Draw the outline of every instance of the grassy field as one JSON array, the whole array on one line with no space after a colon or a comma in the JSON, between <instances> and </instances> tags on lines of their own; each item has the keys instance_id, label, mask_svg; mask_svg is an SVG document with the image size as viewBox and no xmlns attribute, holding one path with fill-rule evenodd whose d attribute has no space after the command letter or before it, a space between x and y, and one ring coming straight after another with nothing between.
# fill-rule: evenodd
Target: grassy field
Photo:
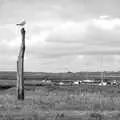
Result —
<instances>
[{"instance_id":1,"label":"grassy field","mask_svg":"<svg viewBox=\"0 0 120 120\"><path fill-rule=\"evenodd\" d=\"M7 73L2 72L1 74L0 72L0 78L5 78L0 80L0 120L119 120L120 118L120 90L119 86L105 86L89 85L85 84L69 86L60 86L50 85L40 86L40 80L44 79L48 79L51 75L52 80L60 80L64 78L66 74L66 78L69 79L75 78L72 80L78 79L81 73L77 73L73 75L73 73L69 73L53 74L49 73L49 75L45 73L41 73L42 75L38 73L27 73L26 76L27 76L25 80L25 100L23 101L18 101L16 97L16 84L15 73ZM115 73L114 74L115 76L119 76L119 74ZM99 76L99 72L95 74ZM90 74L93 76L93 73Z\"/></svg>"},{"instance_id":2,"label":"grassy field","mask_svg":"<svg viewBox=\"0 0 120 120\"><path fill-rule=\"evenodd\" d=\"M42 86L38 87L34 86L25 86L25 100L23 101L18 101L16 97L16 91L15 87L12 87L8 89L2 89L0 93L0 120L4 119L5 120L57 120L119 120L120 118L120 92L119 88L114 87L96 86L85 85L82 85L78 86Z\"/></svg>"}]
</instances>

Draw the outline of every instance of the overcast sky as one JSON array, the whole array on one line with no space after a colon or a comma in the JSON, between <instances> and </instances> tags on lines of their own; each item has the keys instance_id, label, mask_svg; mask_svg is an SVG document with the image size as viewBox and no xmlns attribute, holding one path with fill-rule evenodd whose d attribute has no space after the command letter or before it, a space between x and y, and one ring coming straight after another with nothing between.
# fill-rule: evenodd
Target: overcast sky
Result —
<instances>
[{"instance_id":1,"label":"overcast sky","mask_svg":"<svg viewBox=\"0 0 120 120\"><path fill-rule=\"evenodd\" d=\"M0 0L0 71L11 71L16 70L16 62L19 51L21 40L20 28L17 27L16 24L19 20L24 19L27 21L26 28L26 42L25 65L25 71L55 72L65 72L70 71L75 72L84 71L82 70L88 71L113 70L115 71L120 70L120 0Z\"/></svg>"}]
</instances>

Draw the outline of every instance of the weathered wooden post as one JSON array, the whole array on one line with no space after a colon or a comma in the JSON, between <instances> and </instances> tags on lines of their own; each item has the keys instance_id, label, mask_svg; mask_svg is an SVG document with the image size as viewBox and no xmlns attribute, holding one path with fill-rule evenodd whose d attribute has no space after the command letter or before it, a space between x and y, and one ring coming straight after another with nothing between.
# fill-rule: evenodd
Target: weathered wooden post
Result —
<instances>
[{"instance_id":1,"label":"weathered wooden post","mask_svg":"<svg viewBox=\"0 0 120 120\"><path fill-rule=\"evenodd\" d=\"M25 46L25 32L26 32L23 26L21 29L21 31L22 41L20 49L19 54L17 61L17 96L18 100L24 100L24 60Z\"/></svg>"}]
</instances>

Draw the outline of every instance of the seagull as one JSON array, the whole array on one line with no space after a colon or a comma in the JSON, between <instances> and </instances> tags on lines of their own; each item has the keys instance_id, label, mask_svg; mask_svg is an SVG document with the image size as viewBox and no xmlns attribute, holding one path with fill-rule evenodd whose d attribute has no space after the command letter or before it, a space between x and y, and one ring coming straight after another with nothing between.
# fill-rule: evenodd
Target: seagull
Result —
<instances>
[{"instance_id":1,"label":"seagull","mask_svg":"<svg viewBox=\"0 0 120 120\"><path fill-rule=\"evenodd\" d=\"M23 20L19 23L15 25L19 26L23 26L27 23L25 22L27 21Z\"/></svg>"}]
</instances>

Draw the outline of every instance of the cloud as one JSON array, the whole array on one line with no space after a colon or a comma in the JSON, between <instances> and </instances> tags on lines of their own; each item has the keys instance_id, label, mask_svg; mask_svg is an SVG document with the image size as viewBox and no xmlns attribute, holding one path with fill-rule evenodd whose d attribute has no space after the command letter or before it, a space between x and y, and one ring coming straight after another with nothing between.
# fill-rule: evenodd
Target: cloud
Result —
<instances>
[{"instance_id":1,"label":"cloud","mask_svg":"<svg viewBox=\"0 0 120 120\"><path fill-rule=\"evenodd\" d=\"M108 0L100 1L93 0L89 1L77 0L49 0L51 1L45 0L35 0L37 1L29 0L11 0L13 1L6 0L0 1L0 53L1 57L0 61L0 65L10 66L15 64L19 49L21 40L19 30L16 26L17 21L22 18L26 19L27 23L26 30L27 30L26 39L25 67L26 70L35 70L35 67L37 70L48 71L52 70L55 71L64 70L65 67L70 68L75 71L79 71L80 69L84 69L84 67L79 67L90 62L87 69L91 70L95 70L99 65L97 64L100 59L99 55L102 56L107 56L109 57L104 57L105 63L109 65L113 65L110 69L115 68L116 64L118 65L120 50L119 45L120 47L120 19L119 12L120 14L119 0ZM11 58L11 61L7 60L7 58ZM111 59L111 62L108 60Z\"/></svg>"},{"instance_id":2,"label":"cloud","mask_svg":"<svg viewBox=\"0 0 120 120\"><path fill-rule=\"evenodd\" d=\"M58 29L53 29L53 31L49 33L49 35L46 40L45 39L46 44L44 47L44 55L47 54L46 56L52 55L50 56L52 57L56 55L57 57L60 56L79 54L119 54L120 52L119 46L120 44L120 40L119 42L120 36L119 38L120 31L118 28L119 25L120 27L120 21L119 19L103 20L98 19L94 19L92 20L91 20L83 22L71 22L65 23L60 27L56 28ZM47 53L48 51L48 55Z\"/></svg>"},{"instance_id":3,"label":"cloud","mask_svg":"<svg viewBox=\"0 0 120 120\"><path fill-rule=\"evenodd\" d=\"M9 1L3 0L1 1L5 1L0 4L0 14L1 20L0 18L0 23L11 23L13 24L21 18L23 18L27 20L27 21L40 20L38 21L44 20L50 21L48 20L62 20L66 21L72 19L70 20L76 21L88 19L96 17L109 15L111 16L115 16L119 17L120 10L119 5L120 2L117 0L106 0L102 1L90 0L91 1L85 0L87 1L79 0L57 0L35 0L37 1L31 0L13 0Z\"/></svg>"}]
</instances>

